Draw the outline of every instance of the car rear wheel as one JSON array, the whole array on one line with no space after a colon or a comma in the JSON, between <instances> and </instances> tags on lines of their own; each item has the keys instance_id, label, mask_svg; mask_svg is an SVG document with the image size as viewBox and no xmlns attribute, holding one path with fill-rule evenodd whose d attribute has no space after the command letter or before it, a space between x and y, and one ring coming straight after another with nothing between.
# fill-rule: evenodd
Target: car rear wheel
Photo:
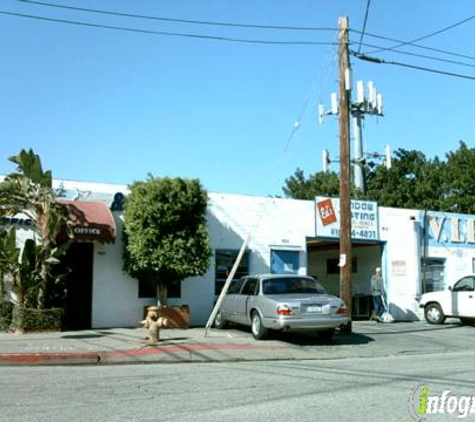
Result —
<instances>
[{"instance_id":1,"label":"car rear wheel","mask_svg":"<svg viewBox=\"0 0 475 422\"><path fill-rule=\"evenodd\" d=\"M224 319L222 315L221 310L218 310L214 320L214 326L219 329L222 329L226 327L227 323Z\"/></svg>"},{"instance_id":2,"label":"car rear wheel","mask_svg":"<svg viewBox=\"0 0 475 422\"><path fill-rule=\"evenodd\" d=\"M269 330L263 326L262 321L260 315L257 311L252 312L251 321L251 329L253 337L258 340L262 340L267 338L269 333Z\"/></svg>"},{"instance_id":3,"label":"car rear wheel","mask_svg":"<svg viewBox=\"0 0 475 422\"><path fill-rule=\"evenodd\" d=\"M445 320L445 316L442 309L439 304L435 303L429 303L425 308L425 317L426 321L430 324L442 324Z\"/></svg>"},{"instance_id":4,"label":"car rear wheel","mask_svg":"<svg viewBox=\"0 0 475 422\"><path fill-rule=\"evenodd\" d=\"M335 329L328 329L330 330L319 331L318 334L319 338L325 341L330 341L333 337L335 333Z\"/></svg>"}]
</instances>

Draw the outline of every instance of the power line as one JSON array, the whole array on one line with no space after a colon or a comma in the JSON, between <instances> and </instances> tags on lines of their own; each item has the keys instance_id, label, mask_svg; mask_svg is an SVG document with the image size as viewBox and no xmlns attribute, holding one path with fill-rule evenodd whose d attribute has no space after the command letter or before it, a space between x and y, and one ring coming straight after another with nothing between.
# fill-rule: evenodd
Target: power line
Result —
<instances>
[{"instance_id":1,"label":"power line","mask_svg":"<svg viewBox=\"0 0 475 422\"><path fill-rule=\"evenodd\" d=\"M410 41L405 42L401 42L397 45L390 48L381 48L381 49L368 52L365 54L373 54L379 52L390 50L393 50L406 45L413 45L413 43L427 39L434 36L448 31L465 23L475 19L475 14L462 20L441 29ZM364 28L363 31L364 33Z\"/></svg>"},{"instance_id":2,"label":"power line","mask_svg":"<svg viewBox=\"0 0 475 422\"><path fill-rule=\"evenodd\" d=\"M32 0L16 0L20 2L42 6L79 11L114 16L135 18L140 19L154 20L179 23L195 24L200 25L246 28L260 29L283 30L308 31L336 31L336 28L320 27L308 27L286 26L258 25L227 22L205 21L169 18L158 16L134 14L108 11L96 9L77 7L44 2Z\"/></svg>"},{"instance_id":3,"label":"power line","mask_svg":"<svg viewBox=\"0 0 475 422\"><path fill-rule=\"evenodd\" d=\"M397 50L392 53L411 56L440 62L453 64L468 67L475 67L475 64L472 64L464 62L452 60L426 55ZM363 43L362 45L368 47L375 48L379 47L374 45L370 44ZM370 54L365 52L366 53L361 53L361 54L366 55ZM357 54L360 54L358 50Z\"/></svg>"},{"instance_id":4,"label":"power line","mask_svg":"<svg viewBox=\"0 0 475 422\"><path fill-rule=\"evenodd\" d=\"M407 42L406 45L418 48L432 51L457 57L464 58L472 60L475 60L475 57L452 52L445 50L429 47ZM368 33L366 31L365 35L371 37L387 41L395 42L400 43L404 43L406 42L396 39L384 36ZM358 30L351 30L351 31L359 34L362 32ZM393 48L389 48L386 50L390 50ZM378 48L380 47L375 47Z\"/></svg>"},{"instance_id":5,"label":"power line","mask_svg":"<svg viewBox=\"0 0 475 422\"><path fill-rule=\"evenodd\" d=\"M371 0L367 0L365 15L364 20L363 27L360 38L358 50L358 54L361 50L361 48L362 42L366 28L369 12L370 4Z\"/></svg>"},{"instance_id":6,"label":"power line","mask_svg":"<svg viewBox=\"0 0 475 422\"><path fill-rule=\"evenodd\" d=\"M88 27L122 31L154 35L170 36L221 41L241 43L283 45L335 45L334 43L315 41L288 41L266 40L246 39L217 36L170 32L162 31L157 31L142 29L100 24L52 18L42 16L10 12L0 10L0 14L24 18L40 20L50 22L67 24Z\"/></svg>"},{"instance_id":7,"label":"power line","mask_svg":"<svg viewBox=\"0 0 475 422\"><path fill-rule=\"evenodd\" d=\"M372 63L381 64L386 64L400 66L428 72L433 73L449 76L472 80L475 80L475 76L466 75L449 72L436 69L413 65L406 63L397 62L393 61L387 61L382 59L369 56L359 53L353 52L349 53L361 60L367 61Z\"/></svg>"}]
</instances>

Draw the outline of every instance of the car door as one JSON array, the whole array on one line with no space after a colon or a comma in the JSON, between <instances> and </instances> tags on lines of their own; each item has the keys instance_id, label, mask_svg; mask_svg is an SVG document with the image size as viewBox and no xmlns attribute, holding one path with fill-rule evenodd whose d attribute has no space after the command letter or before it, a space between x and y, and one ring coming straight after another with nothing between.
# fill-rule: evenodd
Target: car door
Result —
<instances>
[{"instance_id":1,"label":"car door","mask_svg":"<svg viewBox=\"0 0 475 422\"><path fill-rule=\"evenodd\" d=\"M223 300L221 307L222 312L225 319L232 322L238 322L236 319L236 301L239 296L240 291L244 280L242 279L237 279L232 281L226 294Z\"/></svg>"},{"instance_id":2,"label":"car door","mask_svg":"<svg viewBox=\"0 0 475 422\"><path fill-rule=\"evenodd\" d=\"M239 295L236 295L235 308L236 313L235 316L238 323L245 325L249 325L248 313L250 301L257 295L259 282L257 278L250 277L245 279L244 284Z\"/></svg>"},{"instance_id":3,"label":"car door","mask_svg":"<svg viewBox=\"0 0 475 422\"><path fill-rule=\"evenodd\" d=\"M453 287L451 292L452 308L452 315L462 317L475 317L475 276L467 276L458 281Z\"/></svg>"}]
</instances>

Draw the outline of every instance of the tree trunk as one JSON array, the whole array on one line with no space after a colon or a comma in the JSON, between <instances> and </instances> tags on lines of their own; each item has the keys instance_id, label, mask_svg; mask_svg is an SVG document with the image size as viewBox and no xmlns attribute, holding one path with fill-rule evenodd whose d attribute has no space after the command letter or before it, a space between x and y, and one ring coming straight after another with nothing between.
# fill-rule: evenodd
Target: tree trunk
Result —
<instances>
[{"instance_id":1,"label":"tree trunk","mask_svg":"<svg viewBox=\"0 0 475 422\"><path fill-rule=\"evenodd\" d=\"M25 303L25 290L23 286L19 275L15 273L13 280L13 284L17 289L16 293L17 295L17 303L19 307L23 307Z\"/></svg>"},{"instance_id":2,"label":"tree trunk","mask_svg":"<svg viewBox=\"0 0 475 422\"><path fill-rule=\"evenodd\" d=\"M46 296L47 280L48 268L47 264L43 262L41 264L39 282L39 286L37 300L37 305L38 309L43 309L45 308Z\"/></svg>"},{"instance_id":3,"label":"tree trunk","mask_svg":"<svg viewBox=\"0 0 475 422\"><path fill-rule=\"evenodd\" d=\"M51 248L50 234L47 223L48 221L46 216L46 212L44 212L44 216L40 218L42 222L41 227L42 248L41 253L42 258L39 262L39 285L37 301L37 305L38 309L44 309L46 305L47 293L48 280L49 272L49 265L46 261L47 258L51 257Z\"/></svg>"},{"instance_id":4,"label":"tree trunk","mask_svg":"<svg viewBox=\"0 0 475 422\"><path fill-rule=\"evenodd\" d=\"M2 272L0 275L0 301L4 300L6 291L5 290L5 286L4 275Z\"/></svg>"},{"instance_id":5,"label":"tree trunk","mask_svg":"<svg viewBox=\"0 0 475 422\"><path fill-rule=\"evenodd\" d=\"M157 286L158 306L165 306L167 305L168 295L168 289L166 284L159 283Z\"/></svg>"}]
</instances>

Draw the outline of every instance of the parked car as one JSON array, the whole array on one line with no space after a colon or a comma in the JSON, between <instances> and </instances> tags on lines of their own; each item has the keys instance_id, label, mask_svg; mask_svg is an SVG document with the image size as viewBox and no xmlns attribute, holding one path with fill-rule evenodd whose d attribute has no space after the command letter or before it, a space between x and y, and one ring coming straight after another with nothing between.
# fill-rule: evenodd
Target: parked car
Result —
<instances>
[{"instance_id":1,"label":"parked car","mask_svg":"<svg viewBox=\"0 0 475 422\"><path fill-rule=\"evenodd\" d=\"M262 275L247 276L232 282L223 300L215 318L215 327L224 328L228 322L249 326L255 339L265 339L271 331L311 331L318 332L323 339L331 339L336 329L349 323L348 309L343 301L339 298L328 294L322 286L312 277L290 274L266 274Z\"/></svg>"},{"instance_id":2,"label":"parked car","mask_svg":"<svg viewBox=\"0 0 475 422\"><path fill-rule=\"evenodd\" d=\"M475 321L475 275L468 275L459 280L451 287L448 290L428 293L422 295L419 304L421 308L424 308L424 315L427 322L431 324L442 324L446 317L453 317L460 318L462 323L469 323Z\"/></svg>"}]
</instances>

